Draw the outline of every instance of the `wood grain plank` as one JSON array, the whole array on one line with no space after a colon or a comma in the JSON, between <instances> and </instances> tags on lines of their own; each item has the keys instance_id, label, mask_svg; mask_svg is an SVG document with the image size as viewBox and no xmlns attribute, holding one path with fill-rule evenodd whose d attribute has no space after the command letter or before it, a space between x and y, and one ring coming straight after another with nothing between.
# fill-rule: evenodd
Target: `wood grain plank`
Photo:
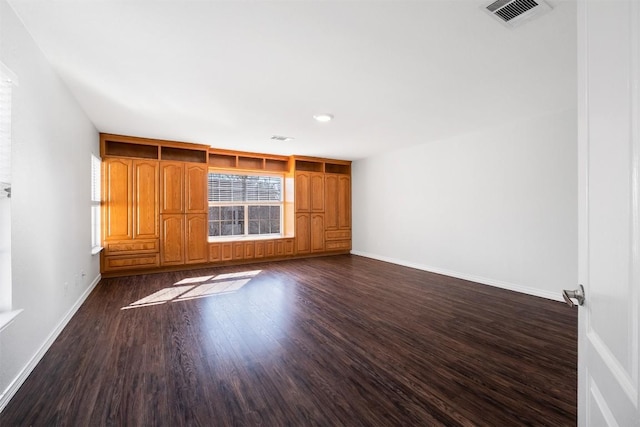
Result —
<instances>
[{"instance_id":1,"label":"wood grain plank","mask_svg":"<svg viewBox=\"0 0 640 427\"><path fill-rule=\"evenodd\" d=\"M347 425L352 426L463 426L576 425L577 312L561 303L351 255L334 256L105 279L96 287L0 416L0 426L42 425L301 426ZM206 293L194 299L187 291ZM236 272L238 277L219 276ZM245 273L259 269L257 276Z\"/></svg>"}]
</instances>

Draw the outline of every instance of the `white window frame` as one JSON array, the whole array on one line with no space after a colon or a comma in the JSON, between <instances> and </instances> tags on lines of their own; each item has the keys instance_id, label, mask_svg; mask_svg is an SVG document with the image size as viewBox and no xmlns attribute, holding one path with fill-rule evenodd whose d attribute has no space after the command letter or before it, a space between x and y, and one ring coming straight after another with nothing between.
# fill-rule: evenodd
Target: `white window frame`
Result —
<instances>
[{"instance_id":1,"label":"white window frame","mask_svg":"<svg viewBox=\"0 0 640 427\"><path fill-rule=\"evenodd\" d=\"M95 255L102 250L101 239L101 165L102 163L100 158L94 154L91 154L91 253Z\"/></svg>"},{"instance_id":2,"label":"white window frame","mask_svg":"<svg viewBox=\"0 0 640 427\"><path fill-rule=\"evenodd\" d=\"M220 170L209 170L209 174L248 176L254 176L278 178L281 182L281 196L279 201L239 201L217 202L208 201L208 207L233 206L244 206L244 230L243 234L224 236L213 236L209 235L209 214L207 214L207 230L208 240L212 242L242 240L252 240L275 239L283 237L284 217L284 194L285 178L284 174L270 173L265 173L250 171ZM280 206L280 216L279 233L259 234L249 234L249 206Z\"/></svg>"},{"instance_id":3,"label":"white window frame","mask_svg":"<svg viewBox=\"0 0 640 427\"><path fill-rule=\"evenodd\" d=\"M15 310L12 306L12 283L11 260L11 172L12 106L13 88L18 86L17 76L0 61L0 181L4 183L0 185L0 229L0 285L0 331L10 324L22 310Z\"/></svg>"}]
</instances>

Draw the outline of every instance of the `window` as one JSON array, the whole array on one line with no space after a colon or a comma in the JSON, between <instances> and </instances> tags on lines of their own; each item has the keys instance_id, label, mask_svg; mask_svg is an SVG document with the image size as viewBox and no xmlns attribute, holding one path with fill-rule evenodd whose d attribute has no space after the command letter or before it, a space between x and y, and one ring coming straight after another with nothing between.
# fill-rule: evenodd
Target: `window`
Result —
<instances>
[{"instance_id":1,"label":"window","mask_svg":"<svg viewBox=\"0 0 640 427\"><path fill-rule=\"evenodd\" d=\"M11 184L12 180L11 171L12 105L12 88L18 84L15 75L0 62L0 331L11 320L17 311L11 312L12 304L11 242Z\"/></svg>"},{"instance_id":2,"label":"window","mask_svg":"<svg viewBox=\"0 0 640 427\"><path fill-rule=\"evenodd\" d=\"M100 227L101 192L100 180L101 178L101 160L96 156L92 154L91 157L91 241L92 253L97 253L101 250Z\"/></svg>"},{"instance_id":3,"label":"window","mask_svg":"<svg viewBox=\"0 0 640 427\"><path fill-rule=\"evenodd\" d=\"M244 175L209 173L208 180L209 222L208 221L209 236L213 238L255 236L281 236L283 212L283 180L282 176Z\"/></svg>"}]
</instances>

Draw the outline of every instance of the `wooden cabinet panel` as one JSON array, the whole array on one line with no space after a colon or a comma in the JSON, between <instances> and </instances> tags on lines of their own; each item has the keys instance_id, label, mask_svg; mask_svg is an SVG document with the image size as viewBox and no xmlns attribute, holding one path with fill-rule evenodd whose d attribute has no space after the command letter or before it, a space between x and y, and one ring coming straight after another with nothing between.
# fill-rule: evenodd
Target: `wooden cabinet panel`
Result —
<instances>
[{"instance_id":1,"label":"wooden cabinet panel","mask_svg":"<svg viewBox=\"0 0 640 427\"><path fill-rule=\"evenodd\" d=\"M112 256L114 257L107 256L103 257L103 266L102 270L106 272L124 270L129 270L149 268L154 268L159 266L159 254L155 253L156 254L147 254L124 256Z\"/></svg>"},{"instance_id":2,"label":"wooden cabinet panel","mask_svg":"<svg viewBox=\"0 0 640 427\"><path fill-rule=\"evenodd\" d=\"M263 258L265 255L265 242L263 241L256 241L255 244L255 248L254 257L257 258Z\"/></svg>"},{"instance_id":3,"label":"wooden cabinet panel","mask_svg":"<svg viewBox=\"0 0 640 427\"><path fill-rule=\"evenodd\" d=\"M277 240L275 243L275 256L283 256L285 252L285 249L284 240Z\"/></svg>"},{"instance_id":4,"label":"wooden cabinet panel","mask_svg":"<svg viewBox=\"0 0 640 427\"><path fill-rule=\"evenodd\" d=\"M184 164L181 162L172 162L165 161L160 162L161 192L161 208L160 210L162 214L175 214L184 212Z\"/></svg>"},{"instance_id":5,"label":"wooden cabinet panel","mask_svg":"<svg viewBox=\"0 0 640 427\"><path fill-rule=\"evenodd\" d=\"M325 234L325 239L328 240L344 240L351 239L351 230L335 230L331 231L326 231Z\"/></svg>"},{"instance_id":6,"label":"wooden cabinet panel","mask_svg":"<svg viewBox=\"0 0 640 427\"><path fill-rule=\"evenodd\" d=\"M185 229L184 220L185 216L181 214L166 214L161 216L161 226L162 230L161 241L161 265L177 265L184 264L185 253L184 246L184 233Z\"/></svg>"},{"instance_id":7,"label":"wooden cabinet panel","mask_svg":"<svg viewBox=\"0 0 640 427\"><path fill-rule=\"evenodd\" d=\"M213 243L209 244L209 261L212 262L230 261L233 259L234 251L234 244L231 242L227 242L223 243Z\"/></svg>"},{"instance_id":8,"label":"wooden cabinet panel","mask_svg":"<svg viewBox=\"0 0 640 427\"><path fill-rule=\"evenodd\" d=\"M221 243L221 260L224 261L229 261L233 259L233 246L231 242Z\"/></svg>"},{"instance_id":9,"label":"wooden cabinet panel","mask_svg":"<svg viewBox=\"0 0 640 427\"><path fill-rule=\"evenodd\" d=\"M338 196L337 200L338 212L338 229L351 229L351 180L349 176L338 176Z\"/></svg>"},{"instance_id":10,"label":"wooden cabinet panel","mask_svg":"<svg viewBox=\"0 0 640 427\"><path fill-rule=\"evenodd\" d=\"M208 257L207 250L207 221L206 214L186 214L185 247L186 251L185 256L185 261L187 264L200 263L206 262Z\"/></svg>"},{"instance_id":11,"label":"wooden cabinet panel","mask_svg":"<svg viewBox=\"0 0 640 427\"><path fill-rule=\"evenodd\" d=\"M208 205L207 200L207 187L208 183L207 178L208 170L206 165L186 163L185 166L185 213L206 213Z\"/></svg>"},{"instance_id":12,"label":"wooden cabinet panel","mask_svg":"<svg viewBox=\"0 0 640 427\"><path fill-rule=\"evenodd\" d=\"M324 174L312 172L310 175L310 210L313 212L324 212L325 207L324 184Z\"/></svg>"},{"instance_id":13,"label":"wooden cabinet panel","mask_svg":"<svg viewBox=\"0 0 640 427\"><path fill-rule=\"evenodd\" d=\"M159 166L157 161L134 160L133 165L133 188L134 210L133 214L134 222L133 237L136 239L155 238L159 238L159 205L158 201L159 193L158 187L159 183L159 176L158 174Z\"/></svg>"},{"instance_id":14,"label":"wooden cabinet panel","mask_svg":"<svg viewBox=\"0 0 640 427\"><path fill-rule=\"evenodd\" d=\"M269 241L264 242L265 246L265 257L271 257L275 256L275 243L273 240L269 240Z\"/></svg>"},{"instance_id":15,"label":"wooden cabinet panel","mask_svg":"<svg viewBox=\"0 0 640 427\"><path fill-rule=\"evenodd\" d=\"M255 246L253 241L249 242L245 242L244 245L244 258L247 259L252 259L254 258Z\"/></svg>"},{"instance_id":16,"label":"wooden cabinet panel","mask_svg":"<svg viewBox=\"0 0 640 427\"><path fill-rule=\"evenodd\" d=\"M351 181L349 176L334 174L327 174L325 178L325 195L326 199L325 210L325 230L347 229L351 229Z\"/></svg>"},{"instance_id":17,"label":"wooden cabinet panel","mask_svg":"<svg viewBox=\"0 0 640 427\"><path fill-rule=\"evenodd\" d=\"M233 245L233 259L235 260L239 260L244 259L244 246L243 242L234 242Z\"/></svg>"},{"instance_id":18,"label":"wooden cabinet panel","mask_svg":"<svg viewBox=\"0 0 640 427\"><path fill-rule=\"evenodd\" d=\"M351 242L350 240L347 240L343 241L329 241L325 242L325 248L327 251L338 250L350 250L351 248Z\"/></svg>"},{"instance_id":19,"label":"wooden cabinet panel","mask_svg":"<svg viewBox=\"0 0 640 427\"><path fill-rule=\"evenodd\" d=\"M310 212L311 209L310 204L310 194L311 190L310 183L310 172L296 172L295 177L295 208L296 212Z\"/></svg>"},{"instance_id":20,"label":"wooden cabinet panel","mask_svg":"<svg viewBox=\"0 0 640 427\"><path fill-rule=\"evenodd\" d=\"M334 174L327 174L325 177L325 229L330 230L339 228L338 227L338 176Z\"/></svg>"},{"instance_id":21,"label":"wooden cabinet panel","mask_svg":"<svg viewBox=\"0 0 640 427\"><path fill-rule=\"evenodd\" d=\"M294 239L286 239L285 242L285 255L293 255L295 251L295 243Z\"/></svg>"},{"instance_id":22,"label":"wooden cabinet panel","mask_svg":"<svg viewBox=\"0 0 640 427\"><path fill-rule=\"evenodd\" d=\"M104 253L106 256L142 253L159 253L159 243L158 239L144 240L137 240L111 241L105 242Z\"/></svg>"},{"instance_id":23,"label":"wooden cabinet panel","mask_svg":"<svg viewBox=\"0 0 640 427\"><path fill-rule=\"evenodd\" d=\"M209 244L209 261L212 262L217 262L221 261L221 245L219 244Z\"/></svg>"},{"instance_id":24,"label":"wooden cabinet panel","mask_svg":"<svg viewBox=\"0 0 640 427\"><path fill-rule=\"evenodd\" d=\"M103 240L121 240L133 238L132 183L132 160L128 159L108 159L103 162L102 193L103 209L102 214L103 226L102 224L103 236Z\"/></svg>"},{"instance_id":25,"label":"wooden cabinet panel","mask_svg":"<svg viewBox=\"0 0 640 427\"><path fill-rule=\"evenodd\" d=\"M311 233L310 214L296 214L296 232L295 236L296 246L296 253L300 254L309 253L311 250Z\"/></svg>"},{"instance_id":26,"label":"wooden cabinet panel","mask_svg":"<svg viewBox=\"0 0 640 427\"><path fill-rule=\"evenodd\" d=\"M311 229L310 238L311 248L311 252L320 252L324 251L324 214L311 214Z\"/></svg>"}]
</instances>

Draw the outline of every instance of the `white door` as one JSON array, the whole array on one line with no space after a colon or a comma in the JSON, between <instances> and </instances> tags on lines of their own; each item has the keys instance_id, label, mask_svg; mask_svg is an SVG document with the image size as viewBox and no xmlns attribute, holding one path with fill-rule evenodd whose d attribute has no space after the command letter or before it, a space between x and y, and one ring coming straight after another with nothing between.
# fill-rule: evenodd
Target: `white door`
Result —
<instances>
[{"instance_id":1,"label":"white door","mask_svg":"<svg viewBox=\"0 0 640 427\"><path fill-rule=\"evenodd\" d=\"M579 309L579 387L579 426L640 426L639 394L640 222L640 5L638 0L578 0L578 54L579 192L579 278L585 289L586 301Z\"/></svg>"}]
</instances>

